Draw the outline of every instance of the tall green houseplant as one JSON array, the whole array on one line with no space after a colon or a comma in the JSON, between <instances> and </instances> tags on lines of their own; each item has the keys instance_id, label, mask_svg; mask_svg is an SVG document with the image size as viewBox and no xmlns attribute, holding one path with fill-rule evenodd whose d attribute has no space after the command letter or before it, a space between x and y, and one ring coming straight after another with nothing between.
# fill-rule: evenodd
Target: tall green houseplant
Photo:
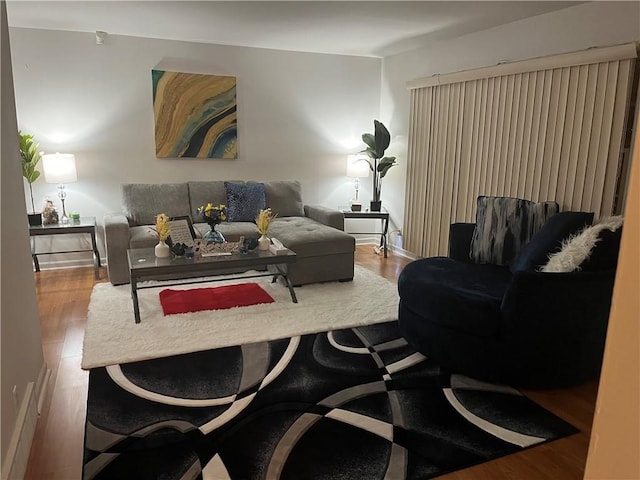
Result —
<instances>
[{"instance_id":1,"label":"tall green houseplant","mask_svg":"<svg viewBox=\"0 0 640 480\"><path fill-rule=\"evenodd\" d=\"M366 153L369 157L368 163L373 174L373 198L370 204L370 211L381 211L381 205L380 195L381 191L381 180L392 166L396 165L396 157L392 156L384 156L384 152L389 146L391 138L388 130L379 120L374 120L374 133L365 133L361 136L363 141L368 147L360 153Z\"/></svg>"},{"instance_id":2,"label":"tall green houseplant","mask_svg":"<svg viewBox=\"0 0 640 480\"><path fill-rule=\"evenodd\" d=\"M27 181L29 185L32 208L32 213L35 213L35 207L33 195L32 184L39 178L40 173L36 168L41 158L41 155L38 151L39 143L35 142L33 135L29 134L24 134L19 130L20 149L22 165L22 172L23 176Z\"/></svg>"}]
</instances>

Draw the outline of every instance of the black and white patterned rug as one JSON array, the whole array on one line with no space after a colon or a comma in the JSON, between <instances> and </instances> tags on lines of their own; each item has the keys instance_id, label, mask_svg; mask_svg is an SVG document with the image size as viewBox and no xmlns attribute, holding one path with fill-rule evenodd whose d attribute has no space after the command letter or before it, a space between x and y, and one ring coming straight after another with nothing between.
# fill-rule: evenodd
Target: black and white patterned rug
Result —
<instances>
[{"instance_id":1,"label":"black and white patterned rug","mask_svg":"<svg viewBox=\"0 0 640 480\"><path fill-rule=\"evenodd\" d=\"M462 376L443 372L433 362L411 349L399 334L395 321L389 323L322 333L99 368L90 371L85 441L84 478L91 479L321 479L428 478L461 469L577 432L575 428L508 387L481 383Z\"/></svg>"}]
</instances>

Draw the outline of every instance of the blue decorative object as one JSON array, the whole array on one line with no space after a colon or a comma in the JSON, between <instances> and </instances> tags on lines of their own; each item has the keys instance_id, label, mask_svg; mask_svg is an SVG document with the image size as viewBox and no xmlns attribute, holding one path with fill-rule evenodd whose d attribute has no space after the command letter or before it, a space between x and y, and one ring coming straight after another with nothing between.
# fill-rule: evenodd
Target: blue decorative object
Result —
<instances>
[{"instance_id":1,"label":"blue decorative object","mask_svg":"<svg viewBox=\"0 0 640 480\"><path fill-rule=\"evenodd\" d=\"M262 183L248 185L225 182L227 198L227 213L228 221L233 222L240 221L249 222L253 222L260 210L266 208L265 185Z\"/></svg>"},{"instance_id":2,"label":"blue decorative object","mask_svg":"<svg viewBox=\"0 0 640 480\"><path fill-rule=\"evenodd\" d=\"M206 233L203 237L207 244L218 243L224 243L227 241L226 240L222 233L218 231L215 229L215 225L212 225L210 231Z\"/></svg>"},{"instance_id":3,"label":"blue decorative object","mask_svg":"<svg viewBox=\"0 0 640 480\"><path fill-rule=\"evenodd\" d=\"M254 250L258 245L258 241L257 237L248 237L243 240L243 245L248 251L250 250Z\"/></svg>"},{"instance_id":4,"label":"blue decorative object","mask_svg":"<svg viewBox=\"0 0 640 480\"><path fill-rule=\"evenodd\" d=\"M186 252L187 246L186 244L178 242L179 243L173 243L170 245L170 249L172 253L173 253L177 256L184 256Z\"/></svg>"}]
</instances>

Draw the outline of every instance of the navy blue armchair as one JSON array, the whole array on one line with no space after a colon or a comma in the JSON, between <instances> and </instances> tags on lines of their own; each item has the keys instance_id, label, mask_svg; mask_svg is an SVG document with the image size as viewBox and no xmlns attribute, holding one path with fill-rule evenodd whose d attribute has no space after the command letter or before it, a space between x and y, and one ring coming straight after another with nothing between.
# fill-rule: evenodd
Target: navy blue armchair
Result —
<instances>
[{"instance_id":1,"label":"navy blue armchair","mask_svg":"<svg viewBox=\"0 0 640 480\"><path fill-rule=\"evenodd\" d=\"M530 242L547 243L543 250L525 247L521 256L538 256L537 260L520 269L515 261L509 266L473 263L468 255L475 224L452 224L450 232L449 256L420 259L407 265L399 277L398 286L400 296L399 325L404 337L415 349L436 361L446 369L486 381L541 388L564 387L581 383L599 375L605 342L619 243L613 246L617 254L608 256L610 264L593 271L575 271L567 273L543 273L538 270L548 253L559 250L567 232L557 228L560 219L569 217L568 213L586 215L578 212L565 212L550 220Z\"/></svg>"}]
</instances>

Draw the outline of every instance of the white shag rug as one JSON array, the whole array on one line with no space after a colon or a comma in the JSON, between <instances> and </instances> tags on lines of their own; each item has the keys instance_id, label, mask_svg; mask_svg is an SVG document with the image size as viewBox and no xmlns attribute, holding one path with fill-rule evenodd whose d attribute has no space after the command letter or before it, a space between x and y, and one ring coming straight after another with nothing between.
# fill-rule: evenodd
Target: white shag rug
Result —
<instances>
[{"instance_id":1,"label":"white shag rug","mask_svg":"<svg viewBox=\"0 0 640 480\"><path fill-rule=\"evenodd\" d=\"M159 288L138 290L141 323L135 325L129 285L114 286L109 283L95 284L90 302L83 346L82 368L86 369L217 348L344 328L380 323L397 319L399 299L396 285L361 267L356 266L354 280L350 282L336 282L306 285L295 289L299 303L293 304L288 290L280 280L272 285L270 277L266 277L164 287L158 282ZM274 299L274 303L227 309L164 316L159 299L159 292L165 288L178 289L203 288L249 282L256 282Z\"/></svg>"}]
</instances>

